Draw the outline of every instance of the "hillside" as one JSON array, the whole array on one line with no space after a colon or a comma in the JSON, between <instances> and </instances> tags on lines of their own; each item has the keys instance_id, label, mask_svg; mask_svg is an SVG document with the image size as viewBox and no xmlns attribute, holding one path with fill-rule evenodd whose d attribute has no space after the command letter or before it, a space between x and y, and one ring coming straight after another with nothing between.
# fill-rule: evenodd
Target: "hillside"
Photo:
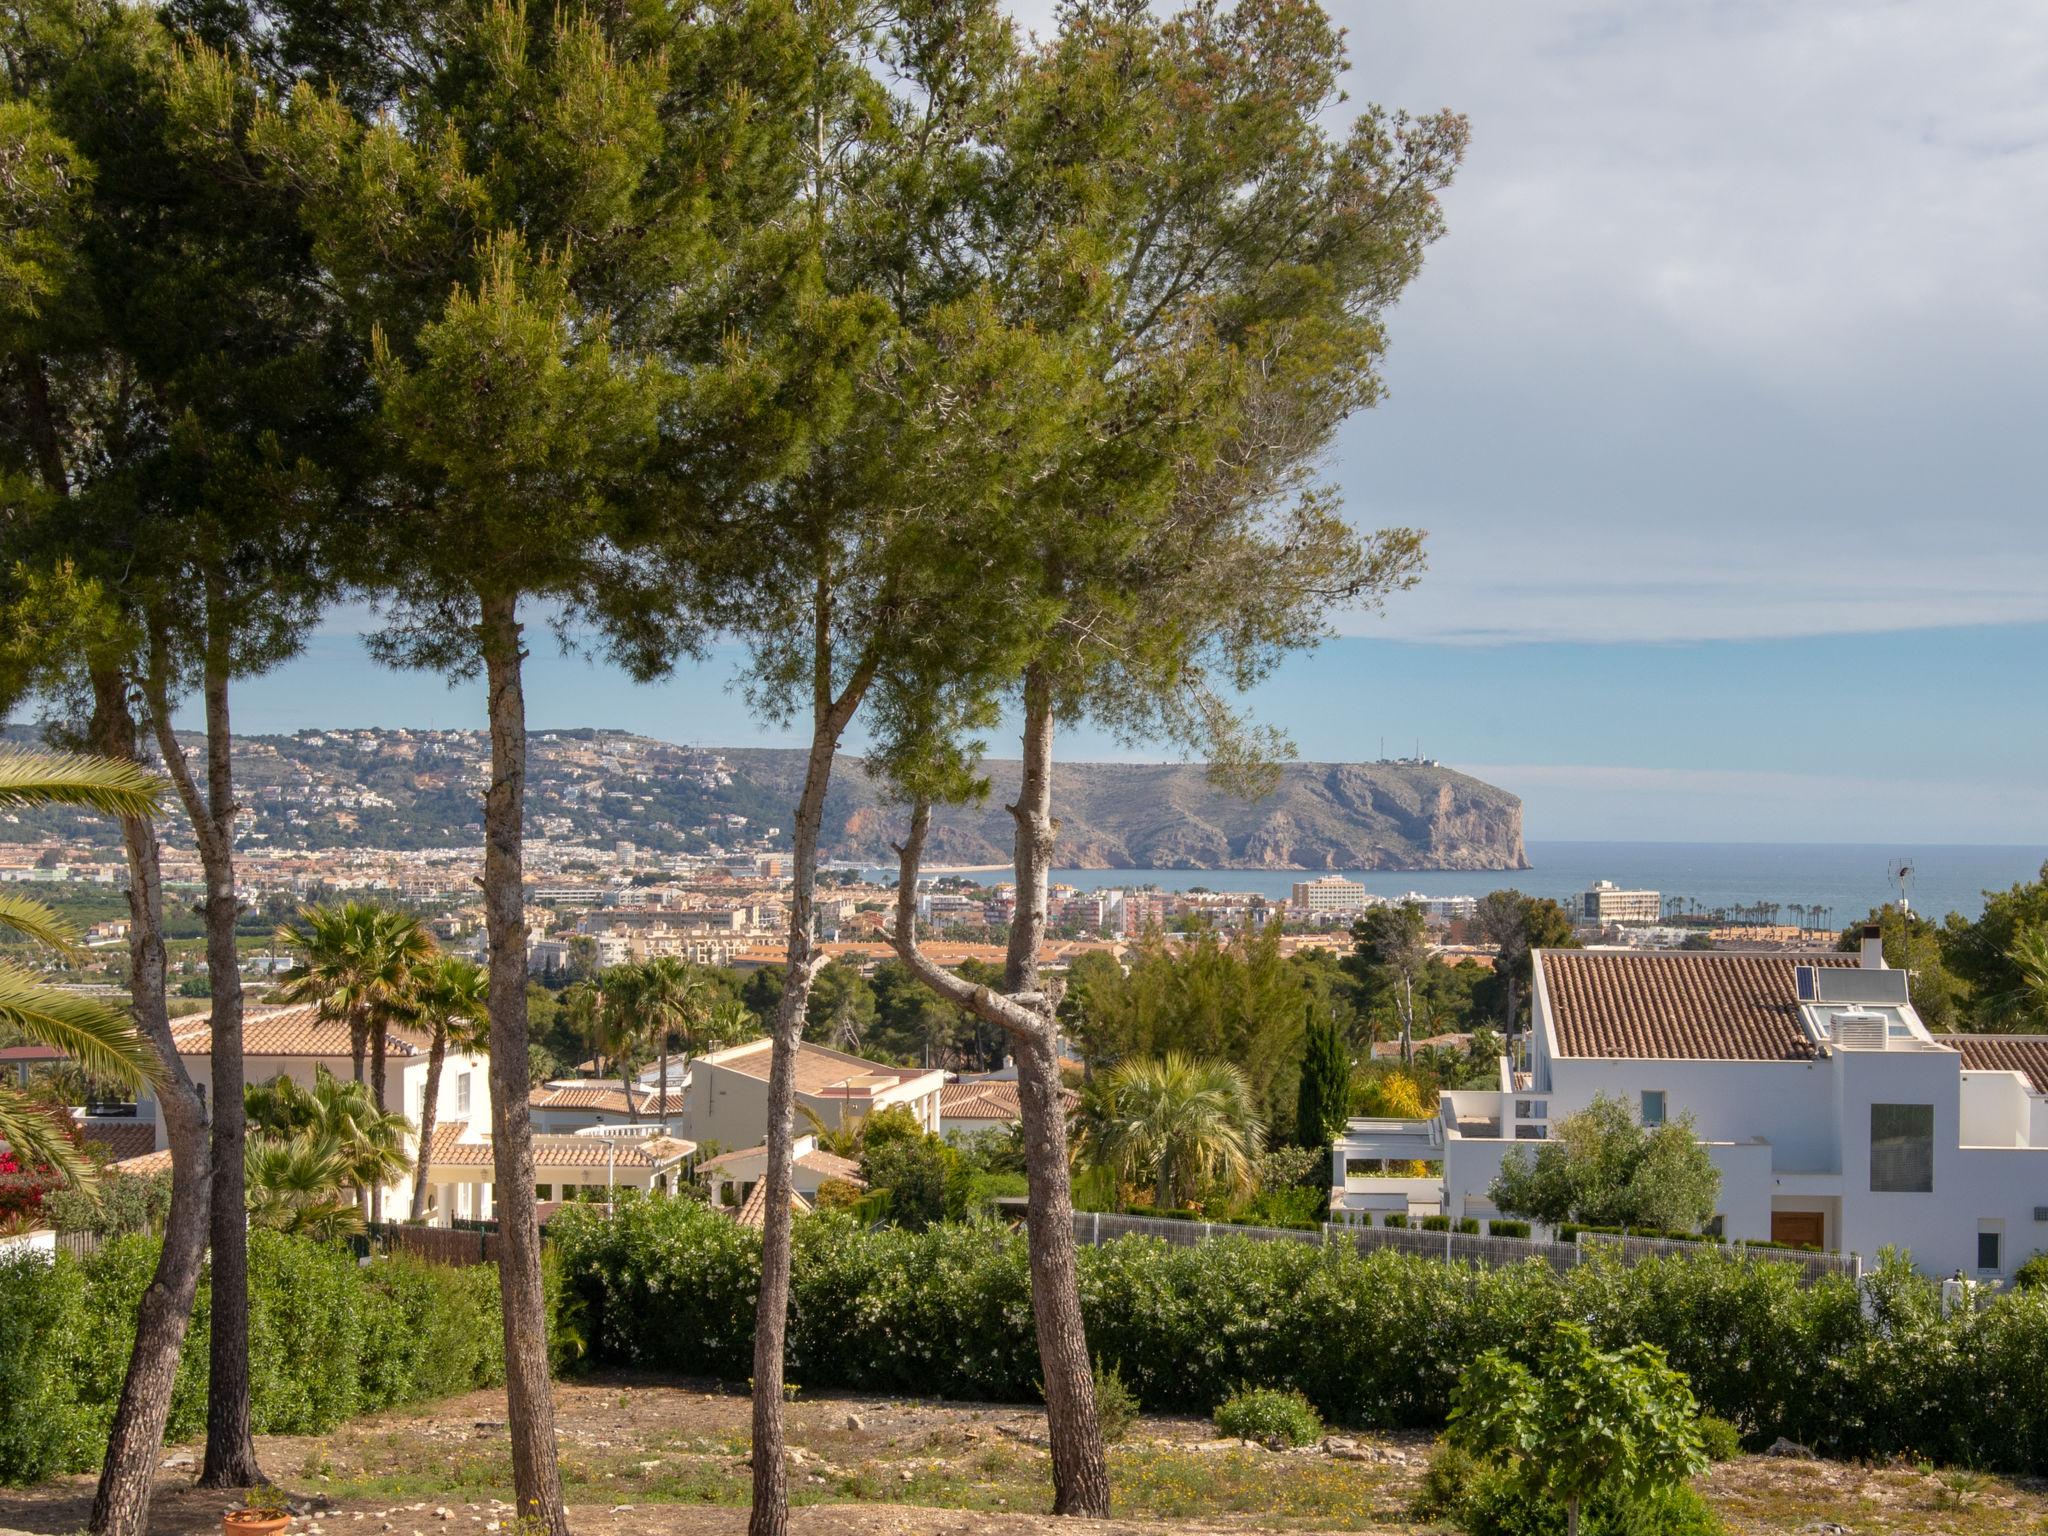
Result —
<instances>
[{"instance_id":1,"label":"hillside","mask_svg":"<svg viewBox=\"0 0 2048 1536\"><path fill-rule=\"evenodd\" d=\"M1416 763L1290 764L1274 794L1249 803L1212 790L1199 766L1072 763L1056 769L1060 863L1072 868L1524 869L1520 801L1508 792L1436 765ZM245 842L277 849L347 847L405 849L475 846L481 839L480 795L488 774L488 742L479 732L350 729L245 738L236 745ZM616 730L534 732L528 783L530 835L609 848L620 840L661 853L786 844L804 756L796 750L684 747ZM1017 763L993 761L989 802L936 815L928 854L932 864L1004 864L1010 857L1011 828L1003 807L1016 791ZM827 808L827 858L887 864L902 816L882 804L857 759L840 769ZM106 842L113 829L95 818L45 810L0 816L0 841L23 841L49 834Z\"/></svg>"},{"instance_id":2,"label":"hillside","mask_svg":"<svg viewBox=\"0 0 2048 1536\"><path fill-rule=\"evenodd\" d=\"M1525 869L1519 797L1453 770L1418 763L1291 764L1273 794L1252 802L1212 789L1201 765L1072 763L1055 767L1054 800L1060 823L1057 860L1062 867L1217 869ZM1020 765L1012 759L986 763L993 790L984 806L935 812L927 854L930 864L1006 864L1011 856L1012 823L1004 808L1015 796ZM877 803L873 784L850 766L828 806L832 857L888 863L902 817ZM736 750L725 753L743 775L793 800L802 762L798 753Z\"/></svg>"}]
</instances>

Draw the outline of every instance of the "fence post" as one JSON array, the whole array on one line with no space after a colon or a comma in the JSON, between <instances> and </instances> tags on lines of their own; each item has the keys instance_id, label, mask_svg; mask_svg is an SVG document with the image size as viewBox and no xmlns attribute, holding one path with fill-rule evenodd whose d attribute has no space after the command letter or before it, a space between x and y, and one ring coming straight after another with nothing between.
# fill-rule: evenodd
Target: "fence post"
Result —
<instances>
[{"instance_id":1,"label":"fence post","mask_svg":"<svg viewBox=\"0 0 2048 1536\"><path fill-rule=\"evenodd\" d=\"M1100 1232L1101 1212L1098 1210L1092 1213L1092 1222L1090 1246L1100 1246Z\"/></svg>"}]
</instances>

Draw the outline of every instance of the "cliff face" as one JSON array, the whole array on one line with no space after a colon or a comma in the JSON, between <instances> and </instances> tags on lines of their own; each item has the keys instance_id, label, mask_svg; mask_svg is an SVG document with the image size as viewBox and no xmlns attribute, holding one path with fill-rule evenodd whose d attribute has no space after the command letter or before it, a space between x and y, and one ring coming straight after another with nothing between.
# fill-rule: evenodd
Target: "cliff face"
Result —
<instances>
[{"instance_id":1,"label":"cliff face","mask_svg":"<svg viewBox=\"0 0 2048 1536\"><path fill-rule=\"evenodd\" d=\"M1287 767L1275 792L1255 802L1237 799L1211 788L1200 765L1064 764L1055 769L1054 804L1060 822L1057 859L1065 867L1200 869L1526 869L1519 798L1484 782L1445 768L1403 763L1341 764L1296 763ZM984 765L993 787L984 806L935 811L927 855L928 864L1007 865L1014 831L1004 807L1016 796L1018 763L993 760ZM827 813L827 856L884 865L894 862L889 842L901 832L901 810L882 804L857 762L841 765ZM736 766L767 788L786 779L792 799L802 759L795 753L743 749L727 753Z\"/></svg>"}]
</instances>

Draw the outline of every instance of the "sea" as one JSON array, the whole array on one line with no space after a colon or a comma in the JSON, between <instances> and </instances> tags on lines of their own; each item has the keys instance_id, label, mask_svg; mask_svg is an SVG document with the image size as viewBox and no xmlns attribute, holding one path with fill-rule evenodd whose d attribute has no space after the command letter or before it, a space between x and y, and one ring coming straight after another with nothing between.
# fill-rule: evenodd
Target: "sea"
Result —
<instances>
[{"instance_id":1,"label":"sea","mask_svg":"<svg viewBox=\"0 0 2048 1536\"><path fill-rule=\"evenodd\" d=\"M1801 922L1793 906L1822 908L1817 926L1837 929L1900 896L1894 868L1908 866L1903 889L1913 909L1938 919L1953 911L1973 920L1982 910L1984 892L2036 879L2048 858L2048 846L1819 844L1532 841L1525 846L1531 868L1519 871L1321 871L1105 869L1056 869L1053 881L1085 890L1153 885L1165 890L1250 891L1285 899L1293 883L1326 873L1341 873L1379 895L1480 895L1507 887L1564 901L1604 878L1625 889L1649 889L1690 901L1701 912L1776 902L1780 923ZM1009 878L1007 870L977 871L976 878L992 882ZM870 878L893 880L894 870L877 870Z\"/></svg>"}]
</instances>

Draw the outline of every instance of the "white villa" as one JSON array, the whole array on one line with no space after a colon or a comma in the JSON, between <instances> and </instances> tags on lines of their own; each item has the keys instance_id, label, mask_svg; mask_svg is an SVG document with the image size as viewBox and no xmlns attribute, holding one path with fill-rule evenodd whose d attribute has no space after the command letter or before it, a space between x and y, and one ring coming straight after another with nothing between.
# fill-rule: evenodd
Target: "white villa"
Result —
<instances>
[{"instance_id":1,"label":"white villa","mask_svg":"<svg viewBox=\"0 0 2048 1536\"><path fill-rule=\"evenodd\" d=\"M1886 967L1874 928L1858 953L1536 951L1528 1071L1515 1073L1503 1058L1496 1090L1445 1092L1431 1121L1352 1122L1333 1145L1333 1218L1356 1221L1380 1211L1437 1212L1456 1218L1496 1215L1487 1192L1512 1146L1547 1138L1551 1125L1603 1094L1622 1097L1651 1125L1690 1113L1723 1178L1715 1225L1726 1238L1805 1244L1873 1259L1886 1245L1909 1249L1922 1271L2002 1279L2048 1242L2048 1036L1933 1035L1908 1001L1908 973ZM1441 1174L1418 1180L1376 1177L1390 1159L1441 1162Z\"/></svg>"},{"instance_id":2,"label":"white villa","mask_svg":"<svg viewBox=\"0 0 2048 1536\"><path fill-rule=\"evenodd\" d=\"M908 1106L922 1129L937 1134L942 1124L943 1071L885 1066L811 1042L800 1043L795 1060L795 1097L800 1113L807 1108L829 1130L897 1105ZM699 1143L715 1141L726 1147L748 1147L761 1142L767 1122L767 1094L772 1042L764 1037L695 1058L690 1064L683 1113L684 1134Z\"/></svg>"}]
</instances>

